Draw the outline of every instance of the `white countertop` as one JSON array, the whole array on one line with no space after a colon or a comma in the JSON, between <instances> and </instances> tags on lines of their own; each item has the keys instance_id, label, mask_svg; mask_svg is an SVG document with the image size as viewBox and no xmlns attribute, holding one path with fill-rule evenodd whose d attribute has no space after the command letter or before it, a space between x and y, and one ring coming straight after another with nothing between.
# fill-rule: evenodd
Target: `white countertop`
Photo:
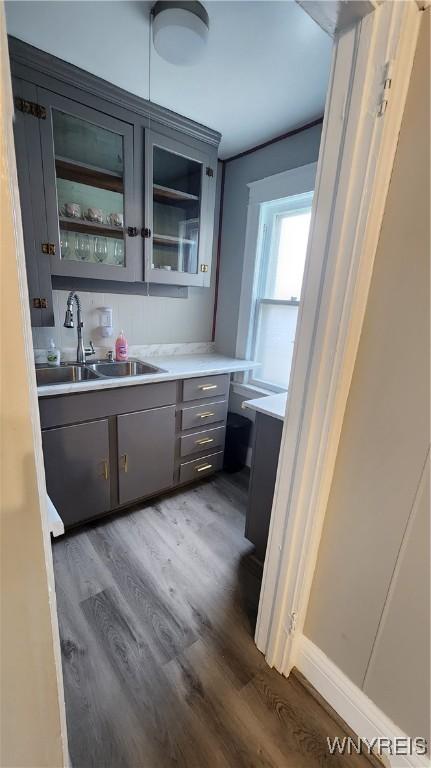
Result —
<instances>
[{"instance_id":1,"label":"white countertop","mask_svg":"<svg viewBox=\"0 0 431 768\"><path fill-rule=\"evenodd\" d=\"M249 400L245 400L243 403L243 408L247 408L284 421L287 399L287 392L265 396Z\"/></svg>"},{"instance_id":2,"label":"white countertop","mask_svg":"<svg viewBox=\"0 0 431 768\"><path fill-rule=\"evenodd\" d=\"M216 353L208 353L206 354L174 355L168 356L146 356L142 360L163 369L162 371L139 376L114 378L110 379L96 379L74 383L39 386L37 390L39 397L67 394L137 385L202 376L237 372L249 370L259 365L252 361L227 357Z\"/></svg>"}]
</instances>

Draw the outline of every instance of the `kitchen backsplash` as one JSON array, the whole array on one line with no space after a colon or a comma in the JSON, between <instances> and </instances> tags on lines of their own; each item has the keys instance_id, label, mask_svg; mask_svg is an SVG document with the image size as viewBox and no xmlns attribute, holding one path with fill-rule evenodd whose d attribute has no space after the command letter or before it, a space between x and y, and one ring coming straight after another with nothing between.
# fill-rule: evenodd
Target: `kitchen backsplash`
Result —
<instances>
[{"instance_id":1,"label":"kitchen backsplash","mask_svg":"<svg viewBox=\"0 0 431 768\"><path fill-rule=\"evenodd\" d=\"M187 347L187 351L205 352L208 345L212 348L211 342L213 311L213 290L197 289L189 288L189 298L181 299L123 294L112 294L78 291L81 302L84 327L83 334L85 346L92 339L95 347L106 351L114 347L116 337L122 329L126 335L130 346L156 349L163 345L163 351L159 354L176 354L176 351L166 351L166 344L175 349L178 345ZM33 344L35 351L46 350L52 337L61 350L76 350L76 328L68 329L63 327L68 291L54 290L53 296L55 327L49 328L33 328ZM113 336L106 338L102 338L100 326L99 307L110 306L113 310ZM158 354L149 350L147 354Z\"/></svg>"}]
</instances>

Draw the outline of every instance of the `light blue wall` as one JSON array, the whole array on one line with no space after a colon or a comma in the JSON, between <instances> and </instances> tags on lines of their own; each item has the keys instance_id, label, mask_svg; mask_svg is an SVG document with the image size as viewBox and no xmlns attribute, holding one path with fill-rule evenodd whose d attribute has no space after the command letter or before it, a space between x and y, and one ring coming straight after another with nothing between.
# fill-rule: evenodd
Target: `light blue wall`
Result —
<instances>
[{"instance_id":1,"label":"light blue wall","mask_svg":"<svg viewBox=\"0 0 431 768\"><path fill-rule=\"evenodd\" d=\"M244 252L245 237L247 220L248 190L247 184L278 173L316 161L318 157L322 125L318 125L238 159L226 163L224 188L218 300L216 326L216 349L225 354L234 356L235 352Z\"/></svg>"}]
</instances>

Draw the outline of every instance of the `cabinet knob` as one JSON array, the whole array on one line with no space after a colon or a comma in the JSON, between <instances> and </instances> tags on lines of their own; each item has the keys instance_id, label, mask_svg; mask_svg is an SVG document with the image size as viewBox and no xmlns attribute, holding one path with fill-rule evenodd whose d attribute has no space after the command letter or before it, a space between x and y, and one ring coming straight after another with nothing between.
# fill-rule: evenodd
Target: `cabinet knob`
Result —
<instances>
[{"instance_id":1,"label":"cabinet knob","mask_svg":"<svg viewBox=\"0 0 431 768\"><path fill-rule=\"evenodd\" d=\"M105 481L107 481L109 478L109 464L108 459L104 459L102 462L103 469L102 472L102 476Z\"/></svg>"},{"instance_id":2,"label":"cabinet knob","mask_svg":"<svg viewBox=\"0 0 431 768\"><path fill-rule=\"evenodd\" d=\"M195 468L197 472L201 472L212 468L213 465L209 463L203 465L201 465Z\"/></svg>"},{"instance_id":3,"label":"cabinet knob","mask_svg":"<svg viewBox=\"0 0 431 768\"><path fill-rule=\"evenodd\" d=\"M214 438L202 438L204 439L196 440L195 443L197 445L201 445L208 444L214 442Z\"/></svg>"},{"instance_id":4,"label":"cabinet knob","mask_svg":"<svg viewBox=\"0 0 431 768\"><path fill-rule=\"evenodd\" d=\"M213 412L207 412L199 414L199 417L203 419L203 418L207 418L215 415L215 413Z\"/></svg>"},{"instance_id":5,"label":"cabinet knob","mask_svg":"<svg viewBox=\"0 0 431 768\"><path fill-rule=\"evenodd\" d=\"M199 385L199 389L203 391L207 391L217 389L218 387L217 383L212 385Z\"/></svg>"}]
</instances>

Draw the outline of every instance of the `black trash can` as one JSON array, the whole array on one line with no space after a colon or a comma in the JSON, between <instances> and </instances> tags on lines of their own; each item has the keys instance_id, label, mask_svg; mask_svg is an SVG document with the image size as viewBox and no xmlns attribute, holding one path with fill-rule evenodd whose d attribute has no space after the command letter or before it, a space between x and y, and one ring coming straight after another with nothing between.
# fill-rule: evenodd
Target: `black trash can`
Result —
<instances>
[{"instance_id":1,"label":"black trash can","mask_svg":"<svg viewBox=\"0 0 431 768\"><path fill-rule=\"evenodd\" d=\"M245 466L250 437L252 422L244 416L229 411L227 417L226 435L223 467L226 472L235 472L240 470Z\"/></svg>"}]
</instances>

